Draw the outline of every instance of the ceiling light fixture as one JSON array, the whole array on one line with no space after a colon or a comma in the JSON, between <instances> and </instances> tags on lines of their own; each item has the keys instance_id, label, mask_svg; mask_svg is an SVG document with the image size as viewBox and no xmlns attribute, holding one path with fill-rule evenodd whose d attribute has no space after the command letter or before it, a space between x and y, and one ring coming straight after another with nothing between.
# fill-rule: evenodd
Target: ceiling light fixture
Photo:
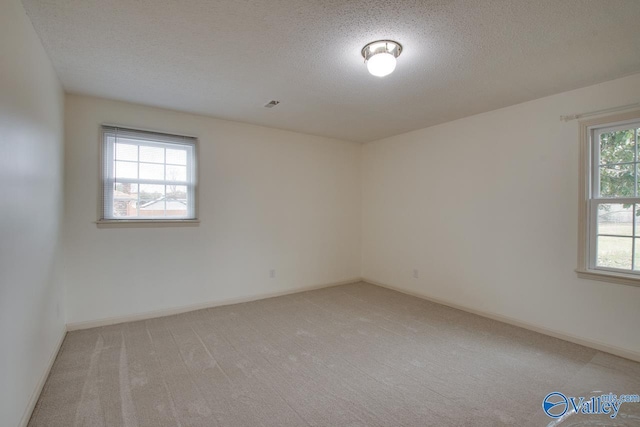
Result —
<instances>
[{"instance_id":1,"label":"ceiling light fixture","mask_svg":"<svg viewBox=\"0 0 640 427\"><path fill-rule=\"evenodd\" d=\"M396 66L396 58L402 53L402 46L397 42L389 40L378 40L370 43L364 46L361 53L364 58L369 72L373 75L379 77L383 77L393 72Z\"/></svg>"}]
</instances>

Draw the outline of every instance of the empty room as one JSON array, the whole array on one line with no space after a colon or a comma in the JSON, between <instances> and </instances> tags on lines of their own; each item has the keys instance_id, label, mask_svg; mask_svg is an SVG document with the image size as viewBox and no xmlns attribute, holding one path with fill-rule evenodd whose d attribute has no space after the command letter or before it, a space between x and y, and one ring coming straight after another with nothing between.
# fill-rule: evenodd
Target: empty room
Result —
<instances>
[{"instance_id":1,"label":"empty room","mask_svg":"<svg viewBox=\"0 0 640 427\"><path fill-rule=\"evenodd\" d=\"M0 0L0 427L431 426L640 426L640 0L481 0L367 1L291 0Z\"/></svg>"}]
</instances>

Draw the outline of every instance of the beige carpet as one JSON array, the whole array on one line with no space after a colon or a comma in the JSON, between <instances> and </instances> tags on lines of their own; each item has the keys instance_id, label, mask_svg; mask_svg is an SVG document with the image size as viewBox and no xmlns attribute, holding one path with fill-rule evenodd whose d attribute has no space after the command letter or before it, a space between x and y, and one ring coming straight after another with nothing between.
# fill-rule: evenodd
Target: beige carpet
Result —
<instances>
[{"instance_id":1,"label":"beige carpet","mask_svg":"<svg viewBox=\"0 0 640 427\"><path fill-rule=\"evenodd\" d=\"M640 393L640 364L365 283L357 283L254 302L203 310L167 317L68 333L30 422L29 426L128 426L501 426L546 426L553 420L545 415L541 406L544 396L555 390L571 396L590 396L594 390L622 394ZM571 415L562 425L640 425L640 403L624 403L616 420L594 415Z\"/></svg>"}]
</instances>

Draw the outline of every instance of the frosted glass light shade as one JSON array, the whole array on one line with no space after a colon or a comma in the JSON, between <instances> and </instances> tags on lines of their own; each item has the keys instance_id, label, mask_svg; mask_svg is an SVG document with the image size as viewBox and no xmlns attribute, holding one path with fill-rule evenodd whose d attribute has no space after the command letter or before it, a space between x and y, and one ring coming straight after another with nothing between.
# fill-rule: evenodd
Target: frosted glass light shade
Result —
<instances>
[{"instance_id":1,"label":"frosted glass light shade","mask_svg":"<svg viewBox=\"0 0 640 427\"><path fill-rule=\"evenodd\" d=\"M370 74L379 77L383 77L393 72L396 67L396 60L403 50L402 45L392 40L377 40L366 45L361 49L361 54L364 59Z\"/></svg>"},{"instance_id":2,"label":"frosted glass light shade","mask_svg":"<svg viewBox=\"0 0 640 427\"><path fill-rule=\"evenodd\" d=\"M393 55L389 53L383 52L374 55L368 59L367 64L367 68L370 73L371 74L378 77L383 77L391 73L395 70L396 66L396 59Z\"/></svg>"}]
</instances>

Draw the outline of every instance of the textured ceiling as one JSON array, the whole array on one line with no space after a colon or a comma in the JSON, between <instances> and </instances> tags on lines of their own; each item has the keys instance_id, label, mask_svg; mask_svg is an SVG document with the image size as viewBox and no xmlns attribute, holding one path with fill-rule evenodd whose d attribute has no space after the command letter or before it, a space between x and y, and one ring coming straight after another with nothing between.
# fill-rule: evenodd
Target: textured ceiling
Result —
<instances>
[{"instance_id":1,"label":"textured ceiling","mask_svg":"<svg viewBox=\"0 0 640 427\"><path fill-rule=\"evenodd\" d=\"M23 0L24 6L42 40L67 91L123 100L354 141L369 141L627 75L640 72L640 0L514 0L448 1L372 0L366 1L316 0ZM397 40L405 47L394 73L382 79L369 75L359 53L364 44L380 38ZM270 110L262 106L274 98L282 103Z\"/></svg>"}]
</instances>

